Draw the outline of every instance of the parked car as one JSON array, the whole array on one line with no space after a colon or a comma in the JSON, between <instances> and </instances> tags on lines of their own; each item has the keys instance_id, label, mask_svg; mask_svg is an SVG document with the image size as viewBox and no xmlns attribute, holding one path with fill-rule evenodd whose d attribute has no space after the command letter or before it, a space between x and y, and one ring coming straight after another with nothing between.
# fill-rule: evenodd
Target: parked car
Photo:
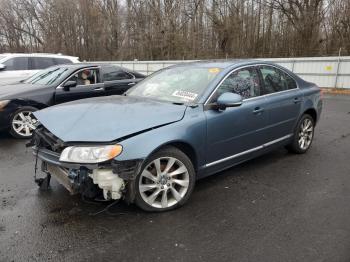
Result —
<instances>
[{"instance_id":1,"label":"parked car","mask_svg":"<svg viewBox=\"0 0 350 262\"><path fill-rule=\"evenodd\" d=\"M39 71L55 65L64 64L78 63L79 61L78 57L59 55L61 54L48 54L38 53L30 54L13 53L9 54L0 54L0 84L6 84L20 81L29 77L33 75Z\"/></svg>"},{"instance_id":2,"label":"parked car","mask_svg":"<svg viewBox=\"0 0 350 262\"><path fill-rule=\"evenodd\" d=\"M281 146L286 146L290 151L300 154L307 152L313 140L315 126L320 117L322 105L322 97L319 89L315 84L307 82L283 67L268 62L252 61L228 61L224 62L197 62L170 67L152 75L131 89L123 96L113 96L102 98L86 99L53 107L33 113L41 123L36 131L32 143L35 155L42 161L42 170L48 176L36 180L41 186L48 185L51 175L55 177L72 193L81 193L86 197L94 198L103 193L104 198L116 200L122 198L130 202L134 202L141 208L147 211L166 211L183 205L189 198L193 190L196 180L218 172L260 155Z\"/></svg>"},{"instance_id":3,"label":"parked car","mask_svg":"<svg viewBox=\"0 0 350 262\"><path fill-rule=\"evenodd\" d=\"M0 129L8 129L11 135L17 138L30 138L37 122L32 113L37 110L41 109L57 104L83 98L112 95L120 95L145 77L143 75L124 68L109 64L71 64L69 65L61 65L48 68L39 72L33 76L20 83L0 86Z\"/></svg>"}]
</instances>

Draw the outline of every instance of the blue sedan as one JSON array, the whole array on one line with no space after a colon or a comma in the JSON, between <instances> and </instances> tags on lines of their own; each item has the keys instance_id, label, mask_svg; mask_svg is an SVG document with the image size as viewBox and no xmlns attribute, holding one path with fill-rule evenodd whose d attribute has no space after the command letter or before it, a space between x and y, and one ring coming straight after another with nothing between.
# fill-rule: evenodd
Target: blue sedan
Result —
<instances>
[{"instance_id":1,"label":"blue sedan","mask_svg":"<svg viewBox=\"0 0 350 262\"><path fill-rule=\"evenodd\" d=\"M85 197L90 199L101 198L108 200L124 199L129 203L135 203L145 211L166 211L182 206L189 198L194 188L196 180L216 173L280 147L284 146L291 152L302 154L308 151L313 140L315 126L320 117L322 106L322 97L320 89L315 84L305 81L285 68L272 63L247 60L235 61L213 61L186 63L164 69L148 77L136 85L122 96L115 96L86 99L55 106L33 113L40 123L35 132L32 143L35 155L42 161L41 169L47 176L35 179L41 188L47 188L52 175L73 194L80 193Z\"/></svg>"}]
</instances>

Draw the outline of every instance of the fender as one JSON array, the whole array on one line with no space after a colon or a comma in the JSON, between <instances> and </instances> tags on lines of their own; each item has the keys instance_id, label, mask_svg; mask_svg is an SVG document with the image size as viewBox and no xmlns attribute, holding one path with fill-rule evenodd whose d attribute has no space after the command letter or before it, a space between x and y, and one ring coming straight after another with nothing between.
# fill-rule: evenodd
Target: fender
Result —
<instances>
[{"instance_id":1,"label":"fender","mask_svg":"<svg viewBox=\"0 0 350 262\"><path fill-rule=\"evenodd\" d=\"M188 107L182 120L160 128L151 130L149 131L122 141L119 144L123 146L123 150L122 154L115 158L115 161L128 161L138 159L146 160L150 155L164 146L179 143L186 145L192 148L197 159L201 159L195 168L199 171L205 166L206 134L206 124L202 106L194 108ZM193 123L191 125L187 124L189 122Z\"/></svg>"},{"instance_id":2,"label":"fender","mask_svg":"<svg viewBox=\"0 0 350 262\"><path fill-rule=\"evenodd\" d=\"M322 110L323 104L323 102L321 98L321 92L320 88L313 84L310 88L306 88L302 89L304 98L304 101L301 113L301 115L308 111L312 110L315 114L314 116L315 118L315 123L317 123Z\"/></svg>"},{"instance_id":3,"label":"fender","mask_svg":"<svg viewBox=\"0 0 350 262\"><path fill-rule=\"evenodd\" d=\"M34 107L40 110L49 106L47 104L28 99L12 99L8 106L12 104L13 105L17 106L17 108L21 107L22 106L29 106Z\"/></svg>"},{"instance_id":4,"label":"fender","mask_svg":"<svg viewBox=\"0 0 350 262\"><path fill-rule=\"evenodd\" d=\"M12 99L6 106L2 112L3 113L0 120L0 130L4 130L10 127L10 120L18 109L25 106L29 106L34 107L40 110L46 107L47 107L47 105L42 103L39 103L35 101L22 99Z\"/></svg>"}]
</instances>

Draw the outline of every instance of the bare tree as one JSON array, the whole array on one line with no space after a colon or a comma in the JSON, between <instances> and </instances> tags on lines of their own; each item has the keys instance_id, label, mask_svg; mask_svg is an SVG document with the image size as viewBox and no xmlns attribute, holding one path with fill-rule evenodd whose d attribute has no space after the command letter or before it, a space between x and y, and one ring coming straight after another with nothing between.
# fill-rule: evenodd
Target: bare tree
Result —
<instances>
[{"instance_id":1,"label":"bare tree","mask_svg":"<svg viewBox=\"0 0 350 262\"><path fill-rule=\"evenodd\" d=\"M187 59L241 57L273 57L331 55L337 54L340 48L343 54L350 54L350 4L348 0L148 0L0 0L0 52L57 52L74 55L87 60L119 60L138 59L142 60L171 59Z\"/></svg>"}]
</instances>

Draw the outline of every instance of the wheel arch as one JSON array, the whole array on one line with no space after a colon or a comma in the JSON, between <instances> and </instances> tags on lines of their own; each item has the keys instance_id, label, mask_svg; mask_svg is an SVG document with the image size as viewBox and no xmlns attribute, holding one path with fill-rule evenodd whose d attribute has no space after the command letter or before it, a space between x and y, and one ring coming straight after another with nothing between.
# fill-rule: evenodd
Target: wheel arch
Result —
<instances>
[{"instance_id":1,"label":"wheel arch","mask_svg":"<svg viewBox=\"0 0 350 262\"><path fill-rule=\"evenodd\" d=\"M306 110L305 110L303 114L303 115L307 114L311 116L313 119L315 124L315 126L318 120L317 112L314 108L310 108Z\"/></svg>"},{"instance_id":2,"label":"wheel arch","mask_svg":"<svg viewBox=\"0 0 350 262\"><path fill-rule=\"evenodd\" d=\"M171 147L171 146L176 148L183 152L191 161L196 172L197 172L198 168L198 157L196 152L193 146L189 143L185 141L177 140L173 141L170 141L159 146L152 151L149 155L149 156L162 149L167 147Z\"/></svg>"},{"instance_id":3,"label":"wheel arch","mask_svg":"<svg viewBox=\"0 0 350 262\"><path fill-rule=\"evenodd\" d=\"M37 102L32 100L20 99L14 99L16 100L12 100L11 103L20 107L23 106L29 106L34 107L40 110L44 108L48 107L48 106L42 103Z\"/></svg>"}]
</instances>

